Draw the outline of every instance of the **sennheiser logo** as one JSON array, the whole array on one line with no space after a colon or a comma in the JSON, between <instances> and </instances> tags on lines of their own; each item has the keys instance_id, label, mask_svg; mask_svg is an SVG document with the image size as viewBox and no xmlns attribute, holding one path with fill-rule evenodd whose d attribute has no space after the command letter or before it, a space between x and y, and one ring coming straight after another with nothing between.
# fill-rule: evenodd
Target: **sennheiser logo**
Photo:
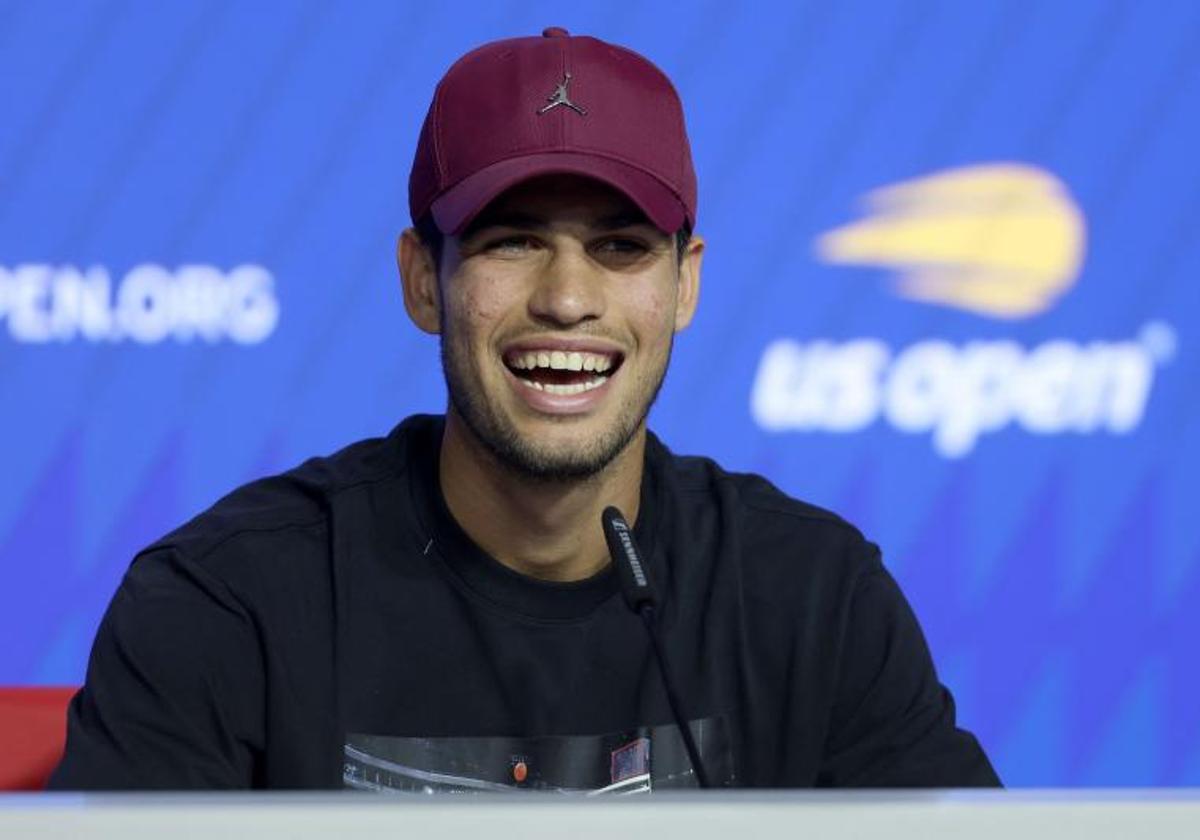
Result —
<instances>
[{"instance_id":1,"label":"sennheiser logo","mask_svg":"<svg viewBox=\"0 0 1200 840\"><path fill-rule=\"evenodd\" d=\"M624 523L619 520L614 520L612 524L615 532L620 540L638 586L644 588L648 586L648 582L628 530Z\"/></svg>"},{"instance_id":2,"label":"sennheiser logo","mask_svg":"<svg viewBox=\"0 0 1200 840\"><path fill-rule=\"evenodd\" d=\"M1085 219L1065 185L1048 171L1024 164L994 163L949 170L872 190L864 199L869 216L825 233L816 242L817 255L827 263L877 266L893 270L895 293L911 300L954 307L996 318L1024 318L1044 312L1075 284L1084 258Z\"/></svg>"},{"instance_id":3,"label":"sennheiser logo","mask_svg":"<svg viewBox=\"0 0 1200 840\"><path fill-rule=\"evenodd\" d=\"M556 85L553 93L546 97L546 101L550 103L538 110L537 114L544 114L556 107L563 106L571 109L585 117L587 113L586 109L572 101L569 96L568 87L572 77L569 72L564 74L562 82Z\"/></svg>"},{"instance_id":4,"label":"sennheiser logo","mask_svg":"<svg viewBox=\"0 0 1200 840\"><path fill-rule=\"evenodd\" d=\"M16 342L37 344L79 341L105 343L129 341L150 345L165 341L256 344L266 340L276 328L280 310L271 273L260 265L244 264L225 271L210 265L184 265L173 270L157 264L142 264L115 278L104 265L82 269L72 265L28 264L0 268L0 320L6 320L10 338Z\"/></svg>"},{"instance_id":5,"label":"sennheiser logo","mask_svg":"<svg viewBox=\"0 0 1200 840\"><path fill-rule=\"evenodd\" d=\"M1115 340L1052 338L1029 348L1012 339L973 340L959 345L935 336L896 350L879 337L863 337L845 341L775 339L763 351L751 395L751 411L758 425L766 430L854 434L881 419L898 432L930 435L935 450L946 459L969 455L983 436L1015 425L1034 435L1133 433L1143 420L1158 370L1174 357L1178 340L1173 326L1156 318L1143 323L1133 339ZM896 294L910 300L951 307L995 319L1012 320L1045 314L1077 281L1084 251L1085 219L1064 185L1049 172L1023 164L994 163L947 171L881 188L868 194L869 218L821 234L815 244L817 254L828 263L874 265L894 270Z\"/></svg>"}]
</instances>

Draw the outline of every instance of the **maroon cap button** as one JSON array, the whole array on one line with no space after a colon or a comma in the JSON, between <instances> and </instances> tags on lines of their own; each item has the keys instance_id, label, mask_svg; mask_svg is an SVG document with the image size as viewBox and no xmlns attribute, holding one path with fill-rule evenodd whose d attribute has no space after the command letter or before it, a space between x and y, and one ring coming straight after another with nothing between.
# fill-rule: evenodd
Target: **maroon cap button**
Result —
<instances>
[{"instance_id":1,"label":"maroon cap button","mask_svg":"<svg viewBox=\"0 0 1200 840\"><path fill-rule=\"evenodd\" d=\"M631 50L587 36L572 36L562 27L549 27L539 36L491 42L469 52L452 65L438 85L421 132L409 182L410 211L414 221L430 213L440 231L458 235L493 198L526 179L547 174L576 174L598 179L625 193L665 233L696 223L697 187L680 99L670 81L655 65Z\"/></svg>"}]
</instances>

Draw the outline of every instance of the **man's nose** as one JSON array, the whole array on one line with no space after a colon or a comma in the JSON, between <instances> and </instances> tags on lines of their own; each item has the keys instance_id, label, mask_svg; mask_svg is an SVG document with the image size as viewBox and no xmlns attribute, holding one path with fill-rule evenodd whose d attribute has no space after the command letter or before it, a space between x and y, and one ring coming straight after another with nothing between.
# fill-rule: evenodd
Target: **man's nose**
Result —
<instances>
[{"instance_id":1,"label":"man's nose","mask_svg":"<svg viewBox=\"0 0 1200 840\"><path fill-rule=\"evenodd\" d=\"M586 321L600 318L604 314L605 298L602 273L581 247L565 247L556 249L536 280L537 285L529 299L530 314L537 320L557 327L568 327Z\"/></svg>"}]
</instances>

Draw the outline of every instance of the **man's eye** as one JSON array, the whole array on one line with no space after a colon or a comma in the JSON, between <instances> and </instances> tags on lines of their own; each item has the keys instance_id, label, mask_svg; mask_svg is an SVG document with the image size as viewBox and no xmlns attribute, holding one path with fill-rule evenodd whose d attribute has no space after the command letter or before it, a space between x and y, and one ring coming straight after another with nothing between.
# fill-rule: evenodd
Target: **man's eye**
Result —
<instances>
[{"instance_id":1,"label":"man's eye","mask_svg":"<svg viewBox=\"0 0 1200 840\"><path fill-rule=\"evenodd\" d=\"M486 250L504 253L521 253L533 247L532 240L526 236L506 236L489 241L486 246Z\"/></svg>"},{"instance_id":2,"label":"man's eye","mask_svg":"<svg viewBox=\"0 0 1200 840\"><path fill-rule=\"evenodd\" d=\"M647 249L645 244L635 239L621 238L614 238L603 241L596 246L596 250L601 253L617 256L635 256L644 253Z\"/></svg>"}]
</instances>

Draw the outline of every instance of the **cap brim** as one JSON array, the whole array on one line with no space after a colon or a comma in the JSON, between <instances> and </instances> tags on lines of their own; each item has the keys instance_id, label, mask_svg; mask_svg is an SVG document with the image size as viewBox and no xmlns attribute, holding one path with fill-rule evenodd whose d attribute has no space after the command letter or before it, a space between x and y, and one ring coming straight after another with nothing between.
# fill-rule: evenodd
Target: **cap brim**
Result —
<instances>
[{"instance_id":1,"label":"cap brim","mask_svg":"<svg viewBox=\"0 0 1200 840\"><path fill-rule=\"evenodd\" d=\"M594 178L611 186L630 198L656 227L666 233L673 233L682 227L686 218L685 208L677 194L659 179L638 168L614 159L571 152L545 152L501 161L475 173L452 187L433 201L430 207L435 223L444 234L459 235L488 204L506 190L533 177L555 174L574 174Z\"/></svg>"}]
</instances>

